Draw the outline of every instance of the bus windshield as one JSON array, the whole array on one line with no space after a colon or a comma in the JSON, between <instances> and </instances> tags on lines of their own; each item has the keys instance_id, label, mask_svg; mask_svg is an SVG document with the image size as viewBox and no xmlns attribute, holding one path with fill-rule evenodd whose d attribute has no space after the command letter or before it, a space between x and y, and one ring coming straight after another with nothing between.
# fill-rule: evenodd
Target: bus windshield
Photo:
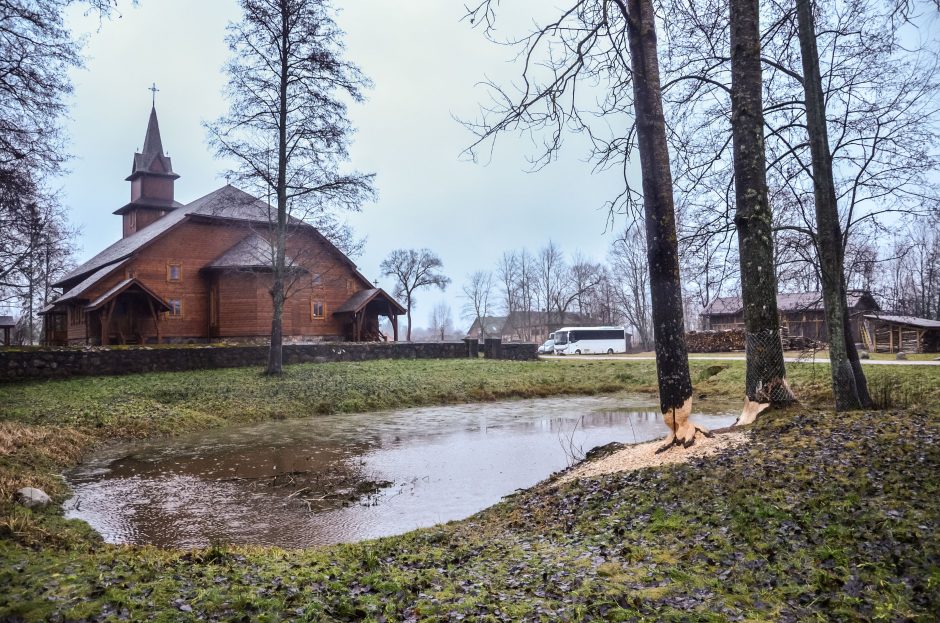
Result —
<instances>
[{"instance_id":1,"label":"bus windshield","mask_svg":"<svg viewBox=\"0 0 940 623\"><path fill-rule=\"evenodd\" d=\"M567 344L568 338L568 332L563 331L559 331L554 333L554 338L555 342L554 342L556 346L563 345Z\"/></svg>"}]
</instances>

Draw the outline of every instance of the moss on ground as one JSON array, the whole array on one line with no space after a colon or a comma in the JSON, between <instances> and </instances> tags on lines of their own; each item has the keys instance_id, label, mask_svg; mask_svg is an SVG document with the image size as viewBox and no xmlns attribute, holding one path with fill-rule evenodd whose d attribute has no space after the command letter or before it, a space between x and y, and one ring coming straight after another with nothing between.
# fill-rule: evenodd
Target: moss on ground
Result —
<instances>
[{"instance_id":1,"label":"moss on ground","mask_svg":"<svg viewBox=\"0 0 940 623\"><path fill-rule=\"evenodd\" d=\"M250 369L147 375L0 386L0 470L5 482L0 517L0 620L220 620L401 621L428 620L673 620L678 621L931 620L940 608L940 369L923 367L866 368L871 385L889 403L907 405L904 410L834 415L802 406L759 419L751 444L684 465L602 477L559 486L549 483L517 495L467 520L361 544L293 551L223 546L187 552L143 547L103 546L84 523L64 520L56 508L35 512L9 505L9 487L31 477L55 487L53 474L103 438L177 432L229 423L324 412L572 393L653 390L653 362L603 361L552 362L398 361L288 367L284 379L269 379ZM697 395L725 399L740 394L744 363L727 361L728 368L709 377L704 363L692 363ZM791 383L805 402L827 399L828 369L802 364L789 366Z\"/></svg>"}]
</instances>

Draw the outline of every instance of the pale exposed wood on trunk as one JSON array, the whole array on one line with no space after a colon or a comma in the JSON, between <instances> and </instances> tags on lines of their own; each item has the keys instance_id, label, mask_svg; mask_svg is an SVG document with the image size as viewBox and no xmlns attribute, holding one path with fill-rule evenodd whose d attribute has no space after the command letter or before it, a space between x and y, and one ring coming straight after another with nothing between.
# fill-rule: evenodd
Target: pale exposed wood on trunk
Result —
<instances>
[{"instance_id":1,"label":"pale exposed wood on trunk","mask_svg":"<svg viewBox=\"0 0 940 623\"><path fill-rule=\"evenodd\" d=\"M631 60L638 147L641 166L652 306L655 331L655 346L661 408L665 415L690 405L692 390L685 340L672 181L663 112L653 5L650 0L628 0L626 16Z\"/></svg>"},{"instance_id":2,"label":"pale exposed wood on trunk","mask_svg":"<svg viewBox=\"0 0 940 623\"><path fill-rule=\"evenodd\" d=\"M776 404L788 404L794 399L785 382L785 369L782 345L779 339L779 318L776 299L777 289L772 231L772 217L768 196L763 128L762 81L760 51L759 0L730 0L732 86L731 91L736 205L735 224L738 235L744 325L748 335L745 392L747 402L769 400ZM746 408L741 417L751 421L756 414Z\"/></svg>"}]
</instances>

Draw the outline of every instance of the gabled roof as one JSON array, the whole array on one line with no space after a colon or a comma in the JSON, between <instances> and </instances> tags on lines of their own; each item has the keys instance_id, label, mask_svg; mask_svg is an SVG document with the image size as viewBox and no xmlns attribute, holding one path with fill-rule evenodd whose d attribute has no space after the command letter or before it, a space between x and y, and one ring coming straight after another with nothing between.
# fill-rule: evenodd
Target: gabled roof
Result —
<instances>
[{"instance_id":1,"label":"gabled roof","mask_svg":"<svg viewBox=\"0 0 940 623\"><path fill-rule=\"evenodd\" d=\"M155 301L158 311L167 311L171 308L165 301L142 283L137 278L128 278L117 284L113 287L86 306L85 310L92 311L102 306L120 294L133 288L139 289L144 294L148 296Z\"/></svg>"},{"instance_id":2,"label":"gabled roof","mask_svg":"<svg viewBox=\"0 0 940 623\"><path fill-rule=\"evenodd\" d=\"M801 292L797 293L777 293L777 310L781 312L806 311L820 311L824 309L822 294L818 292ZM731 314L736 314L743 311L743 305L741 297L734 296L730 297L718 297L703 309L701 315L705 316ZM860 303L867 301L872 308L877 309L877 305L869 292L861 291L847 292L847 304L850 309L858 307Z\"/></svg>"},{"instance_id":3,"label":"gabled roof","mask_svg":"<svg viewBox=\"0 0 940 623\"><path fill-rule=\"evenodd\" d=\"M407 310L381 288L372 288L357 292L351 296L348 300L335 310L334 314L356 313L360 311L373 300L380 297L388 301L398 314L403 315Z\"/></svg>"},{"instance_id":4,"label":"gabled roof","mask_svg":"<svg viewBox=\"0 0 940 623\"><path fill-rule=\"evenodd\" d=\"M234 245L213 261L206 265L206 269L225 269L229 268L250 269L270 269L273 262L271 243L256 233L252 233ZM290 266L295 261L290 257L286 257L286 265Z\"/></svg>"},{"instance_id":5,"label":"gabled roof","mask_svg":"<svg viewBox=\"0 0 940 623\"><path fill-rule=\"evenodd\" d=\"M919 328L932 329L940 329L940 320L935 320L927 319L911 316L903 316L874 314L864 314L865 319L879 320L884 322L911 326Z\"/></svg>"},{"instance_id":6,"label":"gabled roof","mask_svg":"<svg viewBox=\"0 0 940 623\"><path fill-rule=\"evenodd\" d=\"M267 204L229 184L219 189L167 214L150 225L114 243L72 271L53 285L59 287L66 283L100 269L106 265L128 257L176 226L190 215L245 221L267 221L270 208Z\"/></svg>"},{"instance_id":7,"label":"gabled roof","mask_svg":"<svg viewBox=\"0 0 940 623\"><path fill-rule=\"evenodd\" d=\"M100 280L126 264L129 260L125 259L105 266L93 273L54 301L54 304L63 303L72 300L80 298L82 294Z\"/></svg>"}]
</instances>

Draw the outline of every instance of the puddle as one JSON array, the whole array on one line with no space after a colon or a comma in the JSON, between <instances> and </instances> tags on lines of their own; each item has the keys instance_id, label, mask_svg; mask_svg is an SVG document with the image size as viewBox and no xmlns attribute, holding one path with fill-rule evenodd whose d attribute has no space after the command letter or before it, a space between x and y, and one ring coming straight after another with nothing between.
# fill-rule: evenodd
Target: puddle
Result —
<instances>
[{"instance_id":1,"label":"puddle","mask_svg":"<svg viewBox=\"0 0 940 623\"><path fill-rule=\"evenodd\" d=\"M469 516L518 489L532 486L596 446L615 441L634 443L665 436L666 428L650 398L633 396L559 398L434 407L372 413L319 416L229 428L181 437L109 447L65 475L76 495L66 503L67 516L85 520L110 543L129 543L188 548L205 546L212 542L267 545L291 548L353 541L395 534ZM692 416L694 420L712 429L732 424L738 412L730 407L720 414Z\"/></svg>"}]
</instances>

